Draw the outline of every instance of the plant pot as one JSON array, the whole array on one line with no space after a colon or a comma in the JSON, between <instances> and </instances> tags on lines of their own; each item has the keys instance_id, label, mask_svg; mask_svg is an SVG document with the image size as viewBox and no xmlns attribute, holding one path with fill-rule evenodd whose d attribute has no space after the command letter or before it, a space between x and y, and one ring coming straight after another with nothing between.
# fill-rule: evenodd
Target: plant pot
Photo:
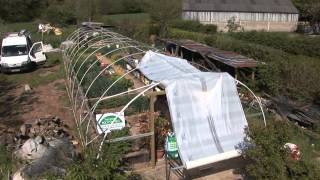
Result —
<instances>
[{"instance_id":1,"label":"plant pot","mask_svg":"<svg viewBox=\"0 0 320 180\"><path fill-rule=\"evenodd\" d=\"M165 151L163 148L161 149L157 149L156 152L156 158L158 159L162 159L164 155Z\"/></svg>"}]
</instances>

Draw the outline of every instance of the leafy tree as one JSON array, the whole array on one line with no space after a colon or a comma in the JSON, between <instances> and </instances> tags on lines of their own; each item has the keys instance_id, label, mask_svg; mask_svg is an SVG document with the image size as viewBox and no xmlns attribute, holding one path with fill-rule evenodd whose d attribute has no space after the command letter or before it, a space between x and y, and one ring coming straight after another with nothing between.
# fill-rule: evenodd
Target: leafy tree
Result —
<instances>
[{"instance_id":1,"label":"leafy tree","mask_svg":"<svg viewBox=\"0 0 320 180\"><path fill-rule=\"evenodd\" d=\"M236 21L236 17L234 16L230 18L227 22L227 23L226 27L228 28L228 32L235 32L239 30L240 28L241 30L241 25L237 22Z\"/></svg>"},{"instance_id":2,"label":"leafy tree","mask_svg":"<svg viewBox=\"0 0 320 180\"><path fill-rule=\"evenodd\" d=\"M320 22L320 1L318 0L293 0L293 2L300 12L300 19L307 21L308 21L313 25Z\"/></svg>"},{"instance_id":3,"label":"leafy tree","mask_svg":"<svg viewBox=\"0 0 320 180\"><path fill-rule=\"evenodd\" d=\"M74 4L74 0L57 0L55 1L51 1L48 7L44 13L43 18L50 23L62 25L71 24L75 24L76 22L76 16Z\"/></svg>"},{"instance_id":4,"label":"leafy tree","mask_svg":"<svg viewBox=\"0 0 320 180\"><path fill-rule=\"evenodd\" d=\"M149 0L146 5L146 9L150 16L151 22L153 24L158 24L160 28L160 36L166 36L168 31L168 27L170 22L171 21L179 17L180 17L182 8L181 7L182 3L181 0L173 0L175 1L169 0L159 0L157 1Z\"/></svg>"},{"instance_id":5,"label":"leafy tree","mask_svg":"<svg viewBox=\"0 0 320 180\"><path fill-rule=\"evenodd\" d=\"M48 4L48 0L0 0L0 18L7 22L16 22L31 21L35 18L39 17L46 8Z\"/></svg>"}]
</instances>

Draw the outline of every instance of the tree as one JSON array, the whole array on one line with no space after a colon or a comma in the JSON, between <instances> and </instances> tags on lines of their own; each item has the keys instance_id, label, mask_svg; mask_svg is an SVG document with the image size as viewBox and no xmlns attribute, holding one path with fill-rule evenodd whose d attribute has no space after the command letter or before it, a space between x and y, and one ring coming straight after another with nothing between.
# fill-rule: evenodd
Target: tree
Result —
<instances>
[{"instance_id":1,"label":"tree","mask_svg":"<svg viewBox=\"0 0 320 180\"><path fill-rule=\"evenodd\" d=\"M313 25L320 22L320 1L318 0L293 0L293 2L299 11L300 13L300 19L306 21L310 22L311 25Z\"/></svg>"},{"instance_id":2,"label":"tree","mask_svg":"<svg viewBox=\"0 0 320 180\"><path fill-rule=\"evenodd\" d=\"M48 7L44 13L43 14L43 18L49 23L62 25L71 24L75 24L76 22L76 16L74 4L76 2L73 0L54 0L56 1L51 1Z\"/></svg>"},{"instance_id":3,"label":"tree","mask_svg":"<svg viewBox=\"0 0 320 180\"><path fill-rule=\"evenodd\" d=\"M240 28L241 30L241 25L237 22L236 21L236 17L234 16L230 18L227 22L227 23L226 27L228 28L228 32L235 32L239 30Z\"/></svg>"},{"instance_id":4,"label":"tree","mask_svg":"<svg viewBox=\"0 0 320 180\"><path fill-rule=\"evenodd\" d=\"M48 4L48 0L0 0L0 19L2 19L7 22L16 22L31 21L35 18L39 17L46 8Z\"/></svg>"},{"instance_id":5,"label":"tree","mask_svg":"<svg viewBox=\"0 0 320 180\"><path fill-rule=\"evenodd\" d=\"M181 12L182 8L181 9L182 1L180 0L159 0L157 1L149 0L146 5L146 9L150 16L151 22L151 24L158 24L160 28L160 36L166 36L168 30L169 22L181 16Z\"/></svg>"}]
</instances>

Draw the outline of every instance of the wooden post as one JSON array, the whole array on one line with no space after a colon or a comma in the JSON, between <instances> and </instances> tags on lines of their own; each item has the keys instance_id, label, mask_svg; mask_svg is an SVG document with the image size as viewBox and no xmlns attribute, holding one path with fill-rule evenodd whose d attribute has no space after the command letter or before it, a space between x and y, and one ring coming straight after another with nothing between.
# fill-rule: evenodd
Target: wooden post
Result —
<instances>
[{"instance_id":1,"label":"wooden post","mask_svg":"<svg viewBox=\"0 0 320 180\"><path fill-rule=\"evenodd\" d=\"M252 81L255 81L255 71L253 69L251 76Z\"/></svg>"},{"instance_id":2,"label":"wooden post","mask_svg":"<svg viewBox=\"0 0 320 180\"><path fill-rule=\"evenodd\" d=\"M235 70L235 79L238 80L240 79L238 79L239 77L239 73L237 67Z\"/></svg>"},{"instance_id":3,"label":"wooden post","mask_svg":"<svg viewBox=\"0 0 320 180\"><path fill-rule=\"evenodd\" d=\"M180 46L176 45L176 47L175 56L178 57L180 48Z\"/></svg>"},{"instance_id":4,"label":"wooden post","mask_svg":"<svg viewBox=\"0 0 320 180\"><path fill-rule=\"evenodd\" d=\"M153 133L151 137L150 143L151 159L151 166L154 168L156 164L156 154L155 135L155 121L154 104L155 103L157 96L153 94L151 94L150 97L150 102L149 106L150 110L150 129Z\"/></svg>"}]
</instances>

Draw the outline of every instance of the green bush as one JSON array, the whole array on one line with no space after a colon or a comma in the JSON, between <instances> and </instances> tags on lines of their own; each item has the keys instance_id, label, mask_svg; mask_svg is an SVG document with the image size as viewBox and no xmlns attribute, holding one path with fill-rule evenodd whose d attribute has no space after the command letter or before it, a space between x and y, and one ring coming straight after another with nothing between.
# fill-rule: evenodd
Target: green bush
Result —
<instances>
[{"instance_id":1,"label":"green bush","mask_svg":"<svg viewBox=\"0 0 320 180\"><path fill-rule=\"evenodd\" d=\"M97 159L98 147L96 146L88 147L84 153L83 159L80 159L69 168L65 179L69 180L78 179L84 180L87 179L103 179L110 180L115 179L124 180L128 179L124 172L119 168L125 166L122 162L122 158L130 149L130 143L125 141L120 142L110 143L104 143L101 154L99 159ZM109 134L107 139L122 137L129 135L129 128L124 129L119 131L113 131L110 136Z\"/></svg>"},{"instance_id":2,"label":"green bush","mask_svg":"<svg viewBox=\"0 0 320 180\"><path fill-rule=\"evenodd\" d=\"M279 121L268 121L266 128L260 125L252 124L251 123L250 130L247 130L247 136L244 143L239 146L243 156L249 163L244 167L243 172L244 176L249 179L320 179L320 171L318 162L314 161L315 157L313 151L310 147L313 142L309 141L309 137L300 129L288 123ZM301 159L298 161L291 159L290 156L284 146L287 142L295 143L300 147L301 155Z\"/></svg>"},{"instance_id":3,"label":"green bush","mask_svg":"<svg viewBox=\"0 0 320 180\"><path fill-rule=\"evenodd\" d=\"M243 40L243 41L272 47L276 49L282 50L291 54L298 55L302 55L314 57L320 57L320 38L318 37L310 37L302 35L295 34L289 33L273 32L275 33L265 32L261 32L254 31L250 32L229 33L230 36L236 39Z\"/></svg>"},{"instance_id":4,"label":"green bush","mask_svg":"<svg viewBox=\"0 0 320 180\"><path fill-rule=\"evenodd\" d=\"M204 33L213 34L217 32L217 26L215 25L209 25L211 24L206 25L202 24L198 21L186 20L174 20L176 21L172 21L170 25L173 28L175 28L188 31Z\"/></svg>"},{"instance_id":5,"label":"green bush","mask_svg":"<svg viewBox=\"0 0 320 180\"><path fill-rule=\"evenodd\" d=\"M46 10L44 14L44 19L48 22L57 25L63 25L72 24L76 24L77 18L76 20L76 15L74 11L70 10L72 8L63 5L53 4L54 5L50 5Z\"/></svg>"},{"instance_id":6,"label":"green bush","mask_svg":"<svg viewBox=\"0 0 320 180\"><path fill-rule=\"evenodd\" d=\"M189 39L200 42L204 42L206 38L208 40L209 38L214 37L214 35L212 36L207 35L202 33L192 32L179 29L174 28L170 28L168 32L168 36L171 38L180 39Z\"/></svg>"}]
</instances>

